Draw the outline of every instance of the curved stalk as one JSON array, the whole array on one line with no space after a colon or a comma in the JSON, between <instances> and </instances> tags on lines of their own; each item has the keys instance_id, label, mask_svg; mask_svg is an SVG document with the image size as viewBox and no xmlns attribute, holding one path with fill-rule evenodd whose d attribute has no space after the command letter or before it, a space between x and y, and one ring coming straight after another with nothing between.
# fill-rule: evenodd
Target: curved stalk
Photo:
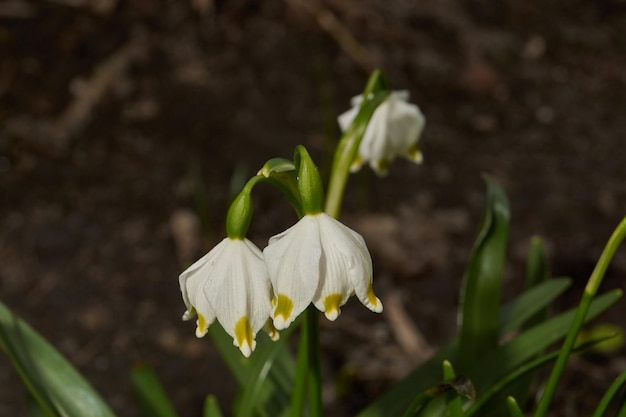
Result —
<instances>
[{"instance_id":1,"label":"curved stalk","mask_svg":"<svg viewBox=\"0 0 626 417\"><path fill-rule=\"evenodd\" d=\"M626 216L616 228L606 245L595 268L592 273L586 286L575 316L567 336L551 374L535 413L533 417L545 417L553 397L569 356L573 348L577 336L581 328L590 305L598 290L607 268L617 249L626 236Z\"/></svg>"}]
</instances>

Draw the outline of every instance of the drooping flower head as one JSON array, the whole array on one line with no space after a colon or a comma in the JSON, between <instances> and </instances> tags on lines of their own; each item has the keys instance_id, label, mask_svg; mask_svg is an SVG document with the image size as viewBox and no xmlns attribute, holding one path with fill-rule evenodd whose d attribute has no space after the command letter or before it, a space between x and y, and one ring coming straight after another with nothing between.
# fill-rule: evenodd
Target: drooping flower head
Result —
<instances>
[{"instance_id":1,"label":"drooping flower head","mask_svg":"<svg viewBox=\"0 0 626 417\"><path fill-rule=\"evenodd\" d=\"M196 336L201 337L205 335L210 324L217 318L224 329L233 339L234 345L238 346L244 356L248 357L256 346L255 335L265 325L271 310L270 302L271 292L269 279L261 251L248 239L233 239L228 237L223 240L208 253L179 276L180 287L187 310L183 316L183 320L189 320L197 313Z\"/></svg>"},{"instance_id":2,"label":"drooping flower head","mask_svg":"<svg viewBox=\"0 0 626 417\"><path fill-rule=\"evenodd\" d=\"M351 166L351 172L358 171L364 163L368 162L378 175L385 175L392 160L397 156L402 156L416 163L422 162L422 156L417 144L425 124L425 119L418 106L408 103L409 91L393 91L387 98L373 113L360 144L357 155ZM352 99L352 108L338 117L339 125L344 132L348 129L356 117L363 98L361 94Z\"/></svg>"},{"instance_id":3,"label":"drooping flower head","mask_svg":"<svg viewBox=\"0 0 626 417\"><path fill-rule=\"evenodd\" d=\"M373 271L371 258L363 238L357 233L325 213L306 215L297 223L289 229L271 238L263 253L272 282L274 294L272 301L274 326L279 330L287 327L311 302L331 320L335 320L340 313L340 307L345 304L351 295L356 294L360 301L371 310L377 312L382 312L382 303L375 295L372 288Z\"/></svg>"},{"instance_id":4,"label":"drooping flower head","mask_svg":"<svg viewBox=\"0 0 626 417\"><path fill-rule=\"evenodd\" d=\"M289 229L271 238L263 253L273 287L272 312L274 326L279 330L287 327L311 302L331 320L335 320L340 313L340 307L345 304L351 295L356 294L363 304L372 310L378 312L382 311L382 303L374 294L372 288L372 261L364 241L360 235L322 211L323 193L319 174L309 155L303 147L297 147L298 183L304 215L296 224Z\"/></svg>"},{"instance_id":5,"label":"drooping flower head","mask_svg":"<svg viewBox=\"0 0 626 417\"><path fill-rule=\"evenodd\" d=\"M255 335L267 322L271 309L271 284L261 251L252 242L245 238L252 212L250 193L253 184L249 183L231 205L227 218L227 237L179 276L179 283L183 299L187 308L182 320L189 320L197 314L196 336L201 337L205 335L210 324L216 319L233 339L234 345L238 346L244 356L249 357L256 345ZM277 332L269 332L273 338L277 337Z\"/></svg>"}]
</instances>

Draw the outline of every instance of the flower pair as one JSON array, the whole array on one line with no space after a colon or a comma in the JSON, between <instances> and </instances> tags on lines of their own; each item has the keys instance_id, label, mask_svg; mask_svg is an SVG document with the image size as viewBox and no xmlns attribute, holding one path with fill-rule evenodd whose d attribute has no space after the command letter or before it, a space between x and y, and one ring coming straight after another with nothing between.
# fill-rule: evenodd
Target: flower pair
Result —
<instances>
[{"instance_id":1,"label":"flower pair","mask_svg":"<svg viewBox=\"0 0 626 417\"><path fill-rule=\"evenodd\" d=\"M346 303L351 294L356 294L360 301L372 311L382 312L382 304L372 291L372 261L363 238L357 233L325 213L321 212L316 214L307 214L289 229L271 238L263 253L247 239L227 237L202 258L181 274L179 278L180 287L187 310L183 316L183 320L189 320L197 313L197 337L203 337L212 322L217 319L239 348L244 356L248 357L255 348L255 334L268 323L267 330L273 338L279 336L276 331L288 327L298 315L312 302L330 320L335 320L340 313L340 307Z\"/></svg>"}]
</instances>

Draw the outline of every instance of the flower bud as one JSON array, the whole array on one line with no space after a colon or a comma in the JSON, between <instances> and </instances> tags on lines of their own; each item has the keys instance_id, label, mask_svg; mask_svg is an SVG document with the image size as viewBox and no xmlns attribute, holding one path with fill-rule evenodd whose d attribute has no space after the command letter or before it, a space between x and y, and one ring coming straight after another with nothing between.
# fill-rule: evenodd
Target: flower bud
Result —
<instances>
[{"instance_id":1,"label":"flower bud","mask_svg":"<svg viewBox=\"0 0 626 417\"><path fill-rule=\"evenodd\" d=\"M324 195L321 177L316 166L307 151L303 146L300 145L296 147L295 159L298 172L298 189L301 197L304 214L317 214L323 212Z\"/></svg>"}]
</instances>

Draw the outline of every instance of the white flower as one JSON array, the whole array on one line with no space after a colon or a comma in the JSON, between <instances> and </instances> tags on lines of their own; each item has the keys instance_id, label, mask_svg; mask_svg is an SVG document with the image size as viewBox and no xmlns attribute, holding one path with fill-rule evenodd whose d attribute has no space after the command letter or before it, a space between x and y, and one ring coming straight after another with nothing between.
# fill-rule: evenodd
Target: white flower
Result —
<instances>
[{"instance_id":1,"label":"white flower","mask_svg":"<svg viewBox=\"0 0 626 417\"><path fill-rule=\"evenodd\" d=\"M265 325L271 310L271 286L262 253L249 239L237 239L225 238L207 254L178 276L183 299L187 309L182 320L190 320L197 313L197 323L196 336L201 337L205 335L209 326L216 318L225 330L233 339L233 344L238 347L247 358L256 347L255 335Z\"/></svg>"},{"instance_id":2,"label":"white flower","mask_svg":"<svg viewBox=\"0 0 626 417\"><path fill-rule=\"evenodd\" d=\"M417 144L425 124L425 119L418 106L408 103L409 91L393 91L384 102L377 107L367 127L359 147L357 156L351 167L352 172L358 171L363 164L369 161L370 166L380 175L386 174L390 162L397 156L402 156L416 163L422 162L422 157ZM359 107L362 100L362 94L351 99L352 108L338 117L339 125L344 132L348 129L358 113Z\"/></svg>"},{"instance_id":3,"label":"white flower","mask_svg":"<svg viewBox=\"0 0 626 417\"><path fill-rule=\"evenodd\" d=\"M279 330L287 327L311 302L331 320L335 320L340 313L340 307L345 304L350 295L355 294L366 307L375 312L382 312L382 303L374 294L372 287L372 261L364 240L360 235L325 213L307 215L289 229L271 238L263 253L273 286L274 296L272 300L274 326Z\"/></svg>"}]
</instances>

